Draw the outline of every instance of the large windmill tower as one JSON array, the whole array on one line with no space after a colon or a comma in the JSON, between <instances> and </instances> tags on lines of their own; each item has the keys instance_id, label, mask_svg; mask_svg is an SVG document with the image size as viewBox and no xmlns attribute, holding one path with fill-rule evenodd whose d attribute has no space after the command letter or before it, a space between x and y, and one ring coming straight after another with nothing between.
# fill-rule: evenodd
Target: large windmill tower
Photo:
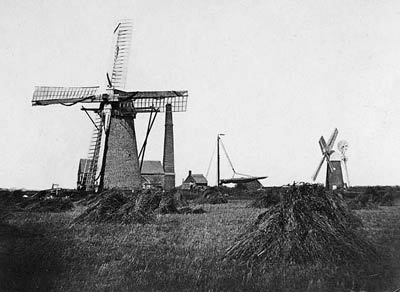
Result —
<instances>
[{"instance_id":1,"label":"large windmill tower","mask_svg":"<svg viewBox=\"0 0 400 292\"><path fill-rule=\"evenodd\" d=\"M81 103L93 106L89 108L81 107L88 115L95 127L90 153L85 167L87 168L86 187L90 189L105 189L116 188L137 190L141 188L141 170L147 143L147 139L158 113L165 112L165 129L163 166L165 174L164 189L169 190L175 186L173 133L172 112L186 112L188 91L124 91L132 32L132 24L130 20L119 21L114 31L114 47L112 67L106 74L107 80L107 88L105 93L96 94L99 86L85 87L51 87L43 86L35 87L32 102L33 106L59 104L68 106ZM149 113L149 118L146 136L140 151L138 152L134 121L136 115L141 113ZM93 120L88 112L94 113L97 117Z\"/></svg>"}]
</instances>

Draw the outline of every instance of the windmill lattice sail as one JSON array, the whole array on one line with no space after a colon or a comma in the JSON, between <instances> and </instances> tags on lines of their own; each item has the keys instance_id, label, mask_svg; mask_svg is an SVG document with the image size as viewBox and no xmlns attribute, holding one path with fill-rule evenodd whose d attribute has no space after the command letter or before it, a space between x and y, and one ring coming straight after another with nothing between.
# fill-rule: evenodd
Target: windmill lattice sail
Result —
<instances>
[{"instance_id":1,"label":"windmill lattice sail","mask_svg":"<svg viewBox=\"0 0 400 292\"><path fill-rule=\"evenodd\" d=\"M132 35L132 22L129 20L124 20L119 23L114 31L113 59L111 73L110 81L109 87L124 89L125 87L128 68L128 64Z\"/></svg>"},{"instance_id":2,"label":"windmill lattice sail","mask_svg":"<svg viewBox=\"0 0 400 292\"><path fill-rule=\"evenodd\" d=\"M99 86L84 87L62 87L40 86L36 86L33 95L32 101L32 105L41 105L56 104L65 103L88 102L92 102L96 98L96 94Z\"/></svg>"},{"instance_id":3,"label":"windmill lattice sail","mask_svg":"<svg viewBox=\"0 0 400 292\"><path fill-rule=\"evenodd\" d=\"M95 125L93 131L91 143L89 149L88 158L90 162L90 167L88 171L88 178L86 184L86 190L95 190L99 178L98 176L100 163L101 163L100 159L101 145L103 129L103 125L101 117L97 114L95 121Z\"/></svg>"},{"instance_id":4,"label":"windmill lattice sail","mask_svg":"<svg viewBox=\"0 0 400 292\"><path fill-rule=\"evenodd\" d=\"M130 92L126 92L118 90L115 90L115 97L117 97L121 100L126 100L128 106L132 106L136 112L156 111L161 112L165 112L166 106L167 104L171 104L171 108L172 112L185 112L187 108L188 91L152 91Z\"/></svg>"}]
</instances>

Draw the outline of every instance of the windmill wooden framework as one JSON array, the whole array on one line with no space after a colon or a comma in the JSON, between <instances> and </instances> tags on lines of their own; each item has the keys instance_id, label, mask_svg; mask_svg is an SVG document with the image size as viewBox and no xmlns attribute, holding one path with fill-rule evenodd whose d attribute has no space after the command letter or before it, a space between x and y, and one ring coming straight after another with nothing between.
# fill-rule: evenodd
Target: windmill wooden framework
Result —
<instances>
[{"instance_id":1,"label":"windmill wooden framework","mask_svg":"<svg viewBox=\"0 0 400 292\"><path fill-rule=\"evenodd\" d=\"M86 178L86 189L95 190L100 190L112 188L131 189L141 189L141 176L140 172L144 157L148 138L158 112L165 112L165 129L163 165L165 173L164 187L167 191L175 186L174 153L174 146L172 116L172 112L185 112L187 107L188 91L124 91L128 67L129 53L132 35L132 22L128 20L121 20L117 25L114 31L113 59L112 66L107 74L106 92L97 93L99 86L83 87L57 87L41 86L35 87L32 102L32 106L43 106L57 104L68 106L79 104L91 105L90 108L82 107L94 125L94 129L88 157L89 163ZM148 113L149 117L145 138L141 148L138 152L134 121L138 113ZM89 112L94 113L96 118L92 118Z\"/></svg>"}]
</instances>

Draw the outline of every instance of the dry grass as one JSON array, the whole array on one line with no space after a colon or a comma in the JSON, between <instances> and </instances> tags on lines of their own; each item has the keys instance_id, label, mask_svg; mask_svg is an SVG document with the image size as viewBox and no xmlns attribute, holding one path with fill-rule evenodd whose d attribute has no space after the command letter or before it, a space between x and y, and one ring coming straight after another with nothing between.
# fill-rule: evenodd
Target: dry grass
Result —
<instances>
[{"instance_id":1,"label":"dry grass","mask_svg":"<svg viewBox=\"0 0 400 292\"><path fill-rule=\"evenodd\" d=\"M242 264L267 273L273 271L284 271L286 279L292 278L290 290L305 290L314 282L319 282L319 290L323 287L328 291L337 287L345 289L370 289L368 275L379 274L384 270L381 260L382 256L378 252L376 248L365 236L361 229L361 221L347 208L342 200L336 194L326 191L323 185L295 184L281 189L280 201L259 215L256 221L250 224L227 251L225 255L226 259L237 264ZM309 283L294 283L300 270ZM341 280L332 283L332 278Z\"/></svg>"},{"instance_id":2,"label":"dry grass","mask_svg":"<svg viewBox=\"0 0 400 292\"><path fill-rule=\"evenodd\" d=\"M202 204L207 213L192 215L176 214L156 215L156 221L146 225L135 224L123 225L108 223L69 225L72 220L84 211L86 207L81 206L71 211L60 213L34 213L16 212L6 218L6 224L0 225L0 291L175 291L305 291L290 288L304 286L310 291L346 291L340 288L328 290L322 283L310 282L310 269L287 271L285 277L278 273L262 273L245 267L219 261L226 248L231 245L247 224L255 220L261 211L246 207L249 201L238 201L220 205ZM358 211L370 236L378 240L379 248L385 252L392 258L387 264L386 287L377 287L370 291L393 291L400 286L394 279L400 275L400 261L398 251L400 247L400 205L383 209ZM379 283L372 277L377 277L372 274L371 283Z\"/></svg>"}]
</instances>

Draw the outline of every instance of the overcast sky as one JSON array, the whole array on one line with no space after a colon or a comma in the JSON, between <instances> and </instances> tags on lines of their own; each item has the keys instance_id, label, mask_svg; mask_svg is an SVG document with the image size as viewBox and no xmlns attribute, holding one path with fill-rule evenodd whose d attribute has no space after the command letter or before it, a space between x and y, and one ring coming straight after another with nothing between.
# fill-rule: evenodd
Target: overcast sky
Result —
<instances>
[{"instance_id":1,"label":"overcast sky","mask_svg":"<svg viewBox=\"0 0 400 292\"><path fill-rule=\"evenodd\" d=\"M112 30L117 19L132 18L134 27L127 86L130 90L189 90L188 112L174 114L176 180L178 185L189 171L205 174L214 148L217 133L225 133L224 142L237 172L253 175L269 175L263 185L279 185L297 181L309 181L321 157L318 140L322 134L327 139L336 126L339 130L338 141L344 139L350 143L348 165L351 183L355 185L400 184L400 13L400 1L249 1L220 0L142 1L14 1L0 0L0 75L1 97L0 132L0 187L48 188L54 182L63 187L75 187L78 159L86 157L93 125L77 105L73 107L57 106L31 107L31 99L35 85L64 86L78 86L105 85L105 74L111 53ZM162 161L164 117L160 115L150 138L146 159ZM139 115L136 122L140 147L147 116ZM232 172L224 159L222 177L232 177ZM210 184L216 184L215 166L209 173ZM318 179L324 181L325 165Z\"/></svg>"}]
</instances>

